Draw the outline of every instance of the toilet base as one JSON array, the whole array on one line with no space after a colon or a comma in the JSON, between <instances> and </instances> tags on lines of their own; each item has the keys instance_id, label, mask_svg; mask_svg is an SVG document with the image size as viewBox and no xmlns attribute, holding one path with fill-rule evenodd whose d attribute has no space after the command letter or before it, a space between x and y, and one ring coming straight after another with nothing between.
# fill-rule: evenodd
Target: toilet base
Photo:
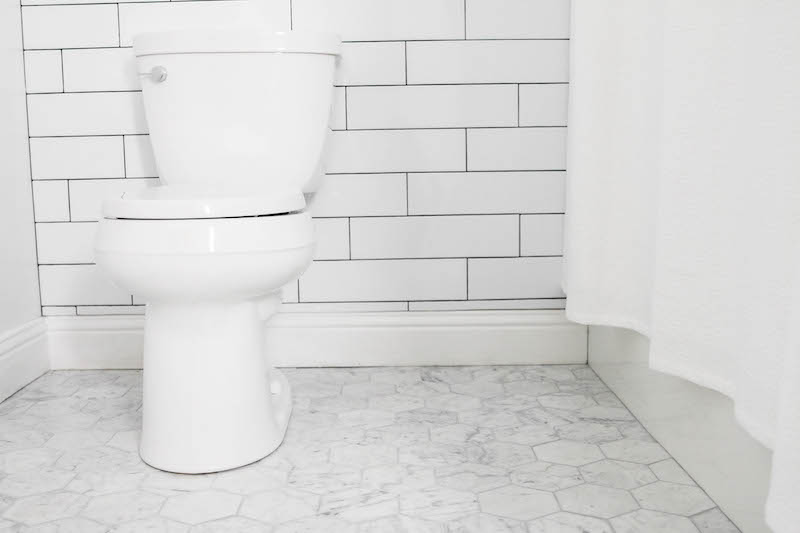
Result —
<instances>
[{"instance_id":1,"label":"toilet base","mask_svg":"<svg viewBox=\"0 0 800 533\"><path fill-rule=\"evenodd\" d=\"M274 451L283 441L291 411L291 394L288 382L283 374L269 365L263 351L264 319L264 302L249 301L232 303L148 304L146 314L143 389L143 424L139 454L147 464L162 470L179 473L207 473L227 470L255 462Z\"/></svg>"}]
</instances>

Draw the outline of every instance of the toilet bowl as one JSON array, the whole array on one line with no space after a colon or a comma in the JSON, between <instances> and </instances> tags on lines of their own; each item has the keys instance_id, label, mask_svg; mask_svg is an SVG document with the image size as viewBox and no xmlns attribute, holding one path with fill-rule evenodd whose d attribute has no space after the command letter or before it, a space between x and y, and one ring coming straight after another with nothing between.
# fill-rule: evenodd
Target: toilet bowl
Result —
<instances>
[{"instance_id":1,"label":"toilet bowl","mask_svg":"<svg viewBox=\"0 0 800 533\"><path fill-rule=\"evenodd\" d=\"M310 214L302 210L302 195L266 199L260 204L252 198L169 199L168 187L157 187L131 198L106 202L95 245L96 263L118 283L147 302L144 355L144 413L140 454L145 462L164 471L196 473L225 470L253 462L272 452L283 439L291 408L289 385L278 370L272 369L263 347L265 321L279 308L281 286L298 277L311 261L313 242ZM203 218L188 218L203 212L209 213Z\"/></svg>"},{"instance_id":2,"label":"toilet bowl","mask_svg":"<svg viewBox=\"0 0 800 533\"><path fill-rule=\"evenodd\" d=\"M283 439L291 413L291 392L285 377L270 364L269 354L264 352L265 322L279 309L281 287L299 277L312 261L313 241L312 221L305 199L313 197L329 116L338 37L311 34L199 30L139 35L133 42L142 81L145 109L161 185L105 201L95 243L96 264L116 284L146 302L143 385L143 423L140 446L141 459L158 469L182 473L204 473L230 469L257 461L275 450Z\"/></svg>"}]
</instances>

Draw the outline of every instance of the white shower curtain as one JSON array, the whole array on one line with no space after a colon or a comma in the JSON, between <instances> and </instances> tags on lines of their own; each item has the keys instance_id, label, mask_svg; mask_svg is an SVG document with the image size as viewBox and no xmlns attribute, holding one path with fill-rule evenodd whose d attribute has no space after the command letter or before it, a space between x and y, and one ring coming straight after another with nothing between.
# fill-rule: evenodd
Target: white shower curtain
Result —
<instances>
[{"instance_id":1,"label":"white shower curtain","mask_svg":"<svg viewBox=\"0 0 800 533\"><path fill-rule=\"evenodd\" d=\"M650 337L650 366L720 391L734 398L737 417L746 429L775 452L766 519L776 533L800 532L800 236L800 2L796 0L572 0L572 22L565 277L568 317L576 322L628 327Z\"/></svg>"}]
</instances>

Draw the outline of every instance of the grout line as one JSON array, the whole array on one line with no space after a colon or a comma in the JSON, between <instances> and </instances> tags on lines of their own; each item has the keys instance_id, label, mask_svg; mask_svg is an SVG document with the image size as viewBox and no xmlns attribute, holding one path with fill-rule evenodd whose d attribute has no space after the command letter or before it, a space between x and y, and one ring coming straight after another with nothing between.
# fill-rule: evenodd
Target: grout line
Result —
<instances>
[{"instance_id":1,"label":"grout line","mask_svg":"<svg viewBox=\"0 0 800 533\"><path fill-rule=\"evenodd\" d=\"M404 47L404 75L405 85L408 85L408 51L407 46L408 42L407 41L403 41Z\"/></svg>"},{"instance_id":2,"label":"grout line","mask_svg":"<svg viewBox=\"0 0 800 533\"><path fill-rule=\"evenodd\" d=\"M520 101L520 84L517 84L517 127L520 127L520 123L521 119L520 118L521 114Z\"/></svg>"},{"instance_id":3,"label":"grout line","mask_svg":"<svg viewBox=\"0 0 800 533\"><path fill-rule=\"evenodd\" d=\"M69 95L78 94L107 94L130 93L142 93L141 89L106 89L104 90L91 90L69 91L60 91L40 92L30 93L33 95L44 95L65 94Z\"/></svg>"},{"instance_id":4,"label":"grout line","mask_svg":"<svg viewBox=\"0 0 800 533\"><path fill-rule=\"evenodd\" d=\"M68 211L68 216L69 220L67 221L71 222L72 221L71 216L71 193L70 180L64 180L66 181L67 189Z\"/></svg>"},{"instance_id":5,"label":"grout line","mask_svg":"<svg viewBox=\"0 0 800 533\"><path fill-rule=\"evenodd\" d=\"M348 130L348 113L349 115L348 108L348 88L346 85L344 88L344 101L345 123L345 130Z\"/></svg>"},{"instance_id":6,"label":"grout line","mask_svg":"<svg viewBox=\"0 0 800 533\"><path fill-rule=\"evenodd\" d=\"M64 49L60 50L61 64L60 63L61 71L62 89L62 93L66 92L65 78L64 61L64 57L63 50Z\"/></svg>"},{"instance_id":7,"label":"grout line","mask_svg":"<svg viewBox=\"0 0 800 533\"><path fill-rule=\"evenodd\" d=\"M565 169L514 169L512 170L472 170L468 171L460 170L415 170L411 171L401 170L380 171L376 170L370 171L327 172L326 176L339 176L360 175L364 176L375 175L392 175L401 174L406 172L417 175L432 174L471 174L475 175L482 174L508 174L539 173L552 173L557 172L562 173L566 171ZM31 139L81 138L86 136L30 136ZM102 177L98 178L74 178L72 179L91 180L120 179L112 177ZM70 179L65 177L63 178L38 178L33 181L48 181ZM94 135L89 137L118 137L123 135ZM154 178L158 178L158 176L142 176L141 179ZM563 211L559 212L552 212L552 214L563 214Z\"/></svg>"},{"instance_id":8,"label":"grout line","mask_svg":"<svg viewBox=\"0 0 800 533\"><path fill-rule=\"evenodd\" d=\"M466 300L469 301L469 266L470 258L465 258L466 270L466 277L465 275L466 283Z\"/></svg>"},{"instance_id":9,"label":"grout line","mask_svg":"<svg viewBox=\"0 0 800 533\"><path fill-rule=\"evenodd\" d=\"M117 3L116 5L115 3L117 18L118 42L118 47L121 47L121 29L120 16L120 12L119 3Z\"/></svg>"},{"instance_id":10,"label":"grout line","mask_svg":"<svg viewBox=\"0 0 800 533\"><path fill-rule=\"evenodd\" d=\"M284 302L288 304L295 303L318 304L327 303L340 304L363 303L403 303L407 300L304 300L299 302ZM470 302L517 302L561 300L566 300L566 297L541 297L537 298L486 298L470 300ZM408 300L413 303L424 302L430 302L445 303L449 302L464 303L464 299L423 299L421 300ZM116 304L126 306L129 304ZM97 305L108 305L106 304L94 304ZM145 305L143 304L134 304L137 305Z\"/></svg>"},{"instance_id":11,"label":"grout line","mask_svg":"<svg viewBox=\"0 0 800 533\"><path fill-rule=\"evenodd\" d=\"M348 260L352 260L352 239L351 222L351 218L349 217L347 218L348 232Z\"/></svg>"},{"instance_id":12,"label":"grout line","mask_svg":"<svg viewBox=\"0 0 800 533\"><path fill-rule=\"evenodd\" d=\"M313 262L323 263L346 262L367 262L390 261L415 261L419 262L428 261L453 261L463 259L471 260L514 259L545 259L560 258L564 256L560 255L533 255L520 257L513 255L503 255L483 256L477 255L467 258L460 256L431 256L409 257L362 257L354 259L350 258L346 259L331 259L315 258ZM97 264L94 262L54 262L52 263L40 263L40 265L57 266L55 265L68 266L87 266ZM53 221L49 224L59 223L64 224L70 224L70 221ZM37 222L37 224L45 224L42 222Z\"/></svg>"},{"instance_id":13,"label":"grout line","mask_svg":"<svg viewBox=\"0 0 800 533\"><path fill-rule=\"evenodd\" d=\"M123 172L124 178L127 178L127 167L126 152L125 141L125 137L123 134L122 139L122 144L123 166ZM118 179L120 178L115 178Z\"/></svg>"},{"instance_id":14,"label":"grout line","mask_svg":"<svg viewBox=\"0 0 800 533\"><path fill-rule=\"evenodd\" d=\"M521 214L519 214L518 217L518 254L520 257L522 256L521 251Z\"/></svg>"},{"instance_id":15,"label":"grout line","mask_svg":"<svg viewBox=\"0 0 800 533\"><path fill-rule=\"evenodd\" d=\"M349 261L353 262L364 261L370 261L374 262L381 261L452 261L466 258L463 256L442 256L390 257L361 257L353 259L315 259L314 262L336 262ZM506 260L511 259L515 260L526 259L548 259L563 258L562 254L557 255L527 255L522 257L515 255L478 255L470 256L469 259L476 260L476 259L485 260Z\"/></svg>"},{"instance_id":16,"label":"grout line","mask_svg":"<svg viewBox=\"0 0 800 533\"><path fill-rule=\"evenodd\" d=\"M415 213L414 215L406 214L391 214L369 215L349 215L350 218L359 219L392 218L413 218L436 217L495 217L517 215L534 216L543 215L541 216L552 215L563 215L563 212L528 212L524 213L514 212L452 212L450 213ZM314 219L337 219L349 217L345 214L335 215L322 216L314 215ZM51 181L64 181L62 180L48 180ZM37 180L41 182L46 180Z\"/></svg>"},{"instance_id":17,"label":"grout line","mask_svg":"<svg viewBox=\"0 0 800 533\"><path fill-rule=\"evenodd\" d=\"M463 4L464 18L464 40L468 39L467 38L467 0L464 0Z\"/></svg>"},{"instance_id":18,"label":"grout line","mask_svg":"<svg viewBox=\"0 0 800 533\"><path fill-rule=\"evenodd\" d=\"M373 215L358 215L349 217L346 215L324 216L313 216L314 219L322 220L341 219L345 218L358 219L420 218L449 217L498 217L516 215L520 213L491 213L452 213L430 214L417 214L413 215L401 214ZM561 215L564 213L522 213L526 216L534 216ZM73 220L68 222L75 224L80 223L90 223L97 222L97 220ZM38 221L37 224L50 224L63 223L68 221ZM57 180L34 180L34 183L43 182L70 181L65 179ZM130 180L136 180L141 178L127 178ZM126 178L107 178L117 180ZM225 217L228 218L245 218L243 217ZM95 180L79 180L82 181L97 181ZM145 178L148 179L157 179L155 178ZM543 257L552 257L550 256L540 256ZM534 256L525 256L528 257L536 257Z\"/></svg>"},{"instance_id":19,"label":"grout line","mask_svg":"<svg viewBox=\"0 0 800 533\"><path fill-rule=\"evenodd\" d=\"M407 171L405 174L406 204L406 216L410 216L409 192L409 174Z\"/></svg>"},{"instance_id":20,"label":"grout line","mask_svg":"<svg viewBox=\"0 0 800 533\"><path fill-rule=\"evenodd\" d=\"M402 131L420 132L437 131L454 131L470 129L471 130L504 130L551 129L566 130L567 126L553 126L549 125L535 126L527 126L517 127L513 125L503 126L453 126L431 127L395 127L373 128L352 128L345 131L361 132ZM120 133L86 134L44 135L30 136L33 137L47 137L52 138L75 137L100 137L130 135L145 135L148 133L140 132L122 132ZM92 94L89 91L80 93L33 93L27 96L34 97L56 94L62 95L81 94ZM93 93L94 94L134 93L138 91L97 91ZM336 131L344 131L346 130L333 130Z\"/></svg>"},{"instance_id":21,"label":"grout line","mask_svg":"<svg viewBox=\"0 0 800 533\"><path fill-rule=\"evenodd\" d=\"M464 172L468 172L469 170L468 159L468 131L465 127L464 131L465 151L465 161Z\"/></svg>"},{"instance_id":22,"label":"grout line","mask_svg":"<svg viewBox=\"0 0 800 533\"><path fill-rule=\"evenodd\" d=\"M456 38L442 38L440 39L408 39L364 40L343 40L342 44L362 44L412 42L413 43L453 43L476 42L541 42L558 41L569 42L570 38L472 38L468 39ZM90 5L94 6L101 5L119 5L115 2L98 2L89 4L84 3L27 5L22 7L29 8L48 8L56 6L69 6L80 7ZM132 48L132 45L119 45L115 46L87 46L63 47L66 49L87 49L110 48ZM150 0L144 3L150 5L154 4L165 3L172 0ZM25 51L34 50L47 50L56 48L37 47L32 48L24 48ZM217 2L221 0L191 0L194 2ZM124 2L129 5L138 3L136 2Z\"/></svg>"},{"instance_id":23,"label":"grout line","mask_svg":"<svg viewBox=\"0 0 800 533\"><path fill-rule=\"evenodd\" d=\"M290 30L293 30L293 0L289 0L289 10L290 20L289 18L290 26Z\"/></svg>"}]
</instances>

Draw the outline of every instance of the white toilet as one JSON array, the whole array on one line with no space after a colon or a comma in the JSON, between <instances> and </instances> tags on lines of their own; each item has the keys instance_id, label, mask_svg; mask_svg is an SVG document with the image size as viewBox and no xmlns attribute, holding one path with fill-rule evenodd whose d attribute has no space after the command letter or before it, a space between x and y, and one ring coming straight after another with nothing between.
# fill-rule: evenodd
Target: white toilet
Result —
<instances>
[{"instance_id":1,"label":"white toilet","mask_svg":"<svg viewBox=\"0 0 800 533\"><path fill-rule=\"evenodd\" d=\"M201 473L225 470L254 462L274 451L283 440L291 409L290 387L283 375L272 367L263 349L264 322L279 309L281 287L300 276L311 262L313 243L312 222L306 203L320 185L318 167L328 129L335 68L340 42L337 36L291 32L198 30L138 35L133 42L142 84L146 117L162 185L105 202L95 244L96 262L113 282L147 302L144 356L143 424L140 449L142 460L159 469L183 473Z\"/></svg>"}]
</instances>

